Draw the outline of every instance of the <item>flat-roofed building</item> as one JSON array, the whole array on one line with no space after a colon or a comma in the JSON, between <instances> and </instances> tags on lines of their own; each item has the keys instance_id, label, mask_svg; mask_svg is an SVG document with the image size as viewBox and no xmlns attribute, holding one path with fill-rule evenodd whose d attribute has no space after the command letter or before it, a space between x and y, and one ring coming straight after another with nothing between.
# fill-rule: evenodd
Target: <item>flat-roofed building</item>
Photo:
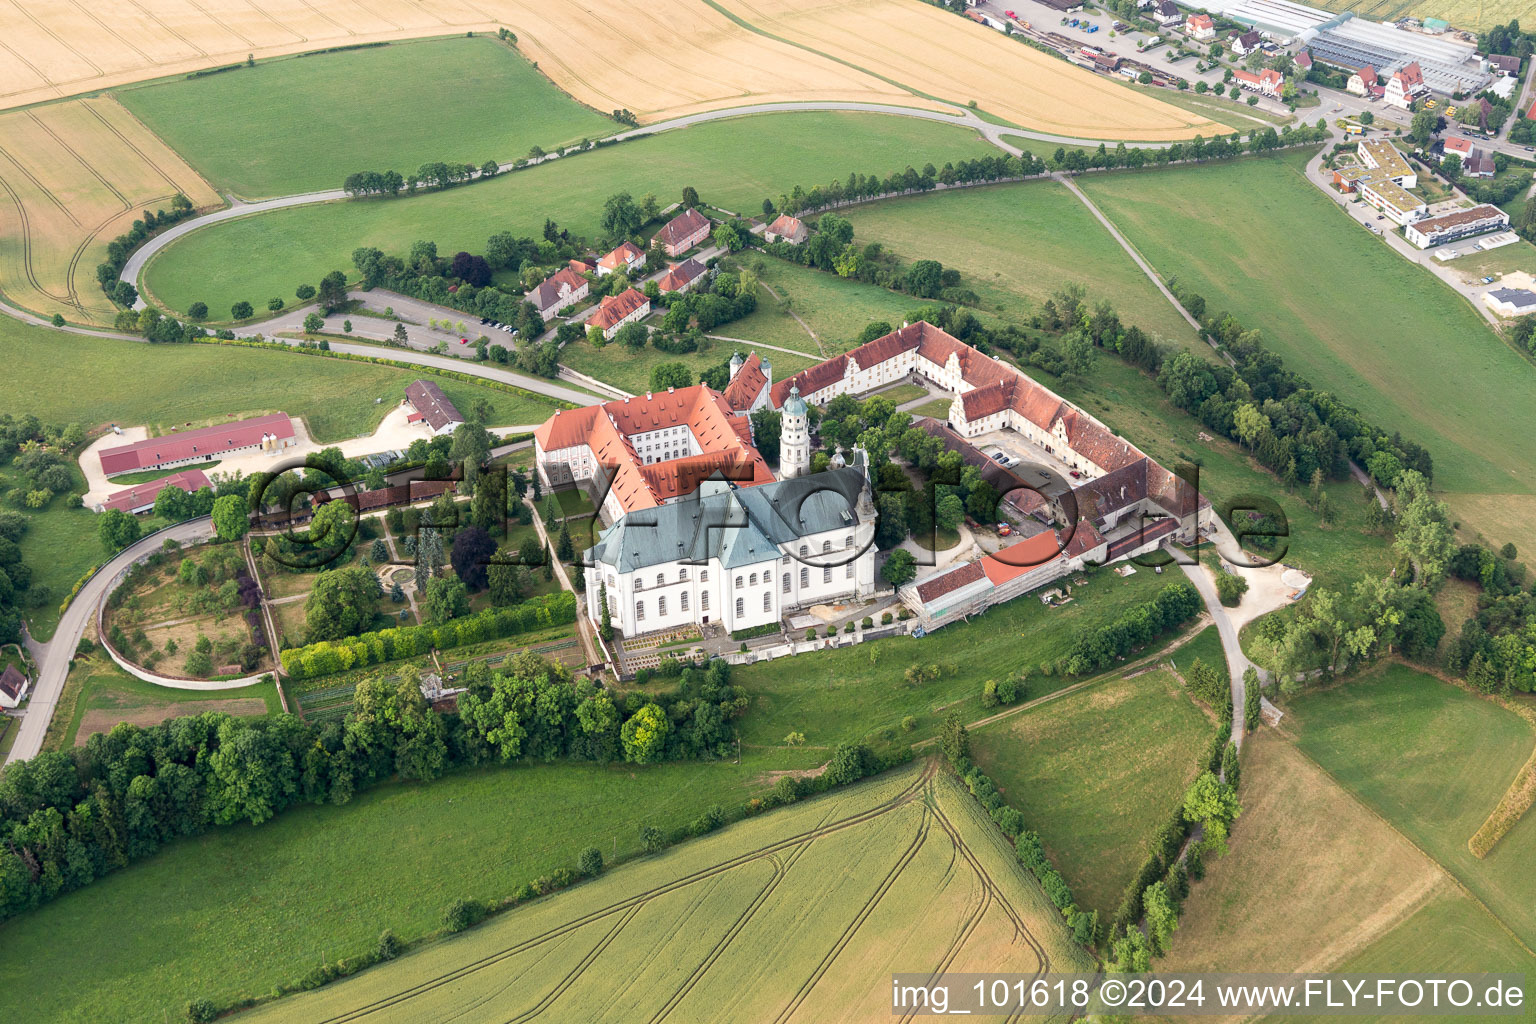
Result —
<instances>
[{"instance_id":1,"label":"flat-roofed building","mask_svg":"<svg viewBox=\"0 0 1536 1024\"><path fill-rule=\"evenodd\" d=\"M1469 209L1457 210L1451 213L1422 219L1407 225L1405 235L1408 240L1420 248L1426 248L1505 228L1510 225L1510 217L1504 210L1490 204L1482 204Z\"/></svg>"}]
</instances>

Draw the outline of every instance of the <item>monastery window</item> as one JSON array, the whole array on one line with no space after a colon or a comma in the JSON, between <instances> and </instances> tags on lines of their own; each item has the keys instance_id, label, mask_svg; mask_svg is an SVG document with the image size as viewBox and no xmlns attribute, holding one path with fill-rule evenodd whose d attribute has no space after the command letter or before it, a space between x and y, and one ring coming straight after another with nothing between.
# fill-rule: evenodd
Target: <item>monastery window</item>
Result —
<instances>
[{"instance_id":1,"label":"monastery window","mask_svg":"<svg viewBox=\"0 0 1536 1024\"><path fill-rule=\"evenodd\" d=\"M636 612L636 621L643 621L645 617L644 605L643 601L637 601L635 606Z\"/></svg>"},{"instance_id":2,"label":"monastery window","mask_svg":"<svg viewBox=\"0 0 1536 1024\"><path fill-rule=\"evenodd\" d=\"M853 535L846 535L844 541L844 547L849 548L853 547L854 540Z\"/></svg>"},{"instance_id":3,"label":"monastery window","mask_svg":"<svg viewBox=\"0 0 1536 1024\"><path fill-rule=\"evenodd\" d=\"M689 609L689 595L687 591L684 591L681 596L681 610L686 613Z\"/></svg>"},{"instance_id":4,"label":"monastery window","mask_svg":"<svg viewBox=\"0 0 1536 1024\"><path fill-rule=\"evenodd\" d=\"M688 581L688 569L684 567L680 569L679 581Z\"/></svg>"},{"instance_id":5,"label":"monastery window","mask_svg":"<svg viewBox=\"0 0 1536 1024\"><path fill-rule=\"evenodd\" d=\"M806 588L809 584L808 568L802 567L800 571L800 588Z\"/></svg>"},{"instance_id":6,"label":"monastery window","mask_svg":"<svg viewBox=\"0 0 1536 1024\"><path fill-rule=\"evenodd\" d=\"M782 592L786 594L791 592L791 574L785 571L782 578Z\"/></svg>"},{"instance_id":7,"label":"monastery window","mask_svg":"<svg viewBox=\"0 0 1536 1024\"><path fill-rule=\"evenodd\" d=\"M758 577L756 573L752 573L749 578L749 585L755 587L758 582Z\"/></svg>"},{"instance_id":8,"label":"monastery window","mask_svg":"<svg viewBox=\"0 0 1536 1024\"><path fill-rule=\"evenodd\" d=\"M735 589L741 589L743 585L743 577L739 575L735 577Z\"/></svg>"},{"instance_id":9,"label":"monastery window","mask_svg":"<svg viewBox=\"0 0 1536 1024\"><path fill-rule=\"evenodd\" d=\"M824 540L822 547L822 553L830 553L831 549L831 545L830 540Z\"/></svg>"},{"instance_id":10,"label":"monastery window","mask_svg":"<svg viewBox=\"0 0 1536 1024\"><path fill-rule=\"evenodd\" d=\"M832 582L832 569L829 565L823 568L823 583L826 584Z\"/></svg>"},{"instance_id":11,"label":"monastery window","mask_svg":"<svg viewBox=\"0 0 1536 1024\"><path fill-rule=\"evenodd\" d=\"M735 613L738 618L744 616L744 598L737 598L735 604Z\"/></svg>"},{"instance_id":12,"label":"monastery window","mask_svg":"<svg viewBox=\"0 0 1536 1024\"><path fill-rule=\"evenodd\" d=\"M845 571L845 579L850 579L854 578L855 572L855 565L852 561L846 564Z\"/></svg>"},{"instance_id":13,"label":"monastery window","mask_svg":"<svg viewBox=\"0 0 1536 1024\"><path fill-rule=\"evenodd\" d=\"M658 607L657 611L658 615L663 617L667 614L666 605L666 598L663 596L658 599Z\"/></svg>"},{"instance_id":14,"label":"monastery window","mask_svg":"<svg viewBox=\"0 0 1536 1024\"><path fill-rule=\"evenodd\" d=\"M656 579L656 586L660 587L665 585L664 575L658 572Z\"/></svg>"},{"instance_id":15,"label":"monastery window","mask_svg":"<svg viewBox=\"0 0 1536 1024\"><path fill-rule=\"evenodd\" d=\"M771 591L766 591L763 596L763 611L766 613L771 611Z\"/></svg>"},{"instance_id":16,"label":"monastery window","mask_svg":"<svg viewBox=\"0 0 1536 1024\"><path fill-rule=\"evenodd\" d=\"M700 578L700 582L707 582L709 577L708 569L703 569L705 570L701 570Z\"/></svg>"},{"instance_id":17,"label":"monastery window","mask_svg":"<svg viewBox=\"0 0 1536 1024\"><path fill-rule=\"evenodd\" d=\"M809 555L809 550L807 545L802 544L799 549L799 553L801 557L805 557Z\"/></svg>"},{"instance_id":18,"label":"monastery window","mask_svg":"<svg viewBox=\"0 0 1536 1024\"><path fill-rule=\"evenodd\" d=\"M701 592L701 611L708 611L710 606L710 596L708 591Z\"/></svg>"}]
</instances>

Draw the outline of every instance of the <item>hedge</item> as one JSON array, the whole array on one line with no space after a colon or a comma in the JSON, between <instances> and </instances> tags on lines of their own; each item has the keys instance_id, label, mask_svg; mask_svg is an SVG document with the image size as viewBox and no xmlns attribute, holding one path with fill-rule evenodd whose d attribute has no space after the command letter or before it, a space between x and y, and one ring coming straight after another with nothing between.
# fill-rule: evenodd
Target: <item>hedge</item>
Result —
<instances>
[{"instance_id":1,"label":"hedge","mask_svg":"<svg viewBox=\"0 0 1536 1024\"><path fill-rule=\"evenodd\" d=\"M552 626L573 623L576 617L576 603L574 594L563 591L506 608L492 609L437 625L394 627L336 641L322 641L302 647L282 650L280 659L284 673L294 680L311 679L369 665L423 655L434 649L447 649L544 629Z\"/></svg>"}]
</instances>

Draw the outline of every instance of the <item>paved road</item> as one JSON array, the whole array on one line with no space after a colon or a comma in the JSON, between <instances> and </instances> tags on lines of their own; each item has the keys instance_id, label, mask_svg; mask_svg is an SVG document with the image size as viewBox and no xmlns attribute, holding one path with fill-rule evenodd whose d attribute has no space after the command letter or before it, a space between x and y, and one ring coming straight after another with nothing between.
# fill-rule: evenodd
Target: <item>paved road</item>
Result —
<instances>
[{"instance_id":1,"label":"paved road","mask_svg":"<svg viewBox=\"0 0 1536 1024\"><path fill-rule=\"evenodd\" d=\"M205 517L174 526L145 538L122 551L84 585L62 617L52 640L46 644L32 644L38 668L38 676L17 736L7 761L31 758L39 752L50 720L62 691L74 652L89 623L94 620L98 604L107 592L111 579L135 560L159 550L168 537L185 544L213 537L211 519Z\"/></svg>"},{"instance_id":2,"label":"paved road","mask_svg":"<svg viewBox=\"0 0 1536 1024\"><path fill-rule=\"evenodd\" d=\"M1218 629L1226 657L1231 683L1232 707L1232 742L1240 748L1245 734L1245 691L1244 674L1250 668L1258 669L1242 651L1237 632L1225 608L1220 602L1214 586L1204 568L1200 565L1182 564L1181 568L1196 588Z\"/></svg>"}]
</instances>

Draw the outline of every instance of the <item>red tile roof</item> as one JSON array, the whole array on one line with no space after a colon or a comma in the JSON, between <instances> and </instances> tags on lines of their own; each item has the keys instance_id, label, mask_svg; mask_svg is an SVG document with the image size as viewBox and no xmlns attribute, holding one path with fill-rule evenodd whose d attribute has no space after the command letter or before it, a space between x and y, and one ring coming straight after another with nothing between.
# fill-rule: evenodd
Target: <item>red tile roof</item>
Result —
<instances>
[{"instance_id":1,"label":"red tile roof","mask_svg":"<svg viewBox=\"0 0 1536 1024\"><path fill-rule=\"evenodd\" d=\"M801 220L787 214L780 214L768 227L765 233L787 237L799 242L809 232Z\"/></svg>"},{"instance_id":2,"label":"red tile roof","mask_svg":"<svg viewBox=\"0 0 1536 1024\"><path fill-rule=\"evenodd\" d=\"M1377 81L1377 76L1374 68L1370 65L1366 65L1358 70L1356 73L1361 79L1363 84L1366 86L1374 85Z\"/></svg>"},{"instance_id":3,"label":"red tile roof","mask_svg":"<svg viewBox=\"0 0 1536 1024\"><path fill-rule=\"evenodd\" d=\"M1054 532L1047 530L1035 536L1008 546L983 559L986 573L994 585L998 585L1060 557L1064 547Z\"/></svg>"},{"instance_id":4,"label":"red tile roof","mask_svg":"<svg viewBox=\"0 0 1536 1024\"><path fill-rule=\"evenodd\" d=\"M939 597L986 578L986 573L981 561L971 562L929 579L917 587L918 596L924 603L928 603Z\"/></svg>"},{"instance_id":5,"label":"red tile roof","mask_svg":"<svg viewBox=\"0 0 1536 1024\"><path fill-rule=\"evenodd\" d=\"M193 430L173 433L122 446L102 450L100 455L103 472L109 476L202 457L217 458L221 453L258 445L266 434L274 435L280 440L292 439L296 432L287 414L277 413L245 420Z\"/></svg>"},{"instance_id":6,"label":"red tile roof","mask_svg":"<svg viewBox=\"0 0 1536 1024\"><path fill-rule=\"evenodd\" d=\"M702 384L684 388L555 413L534 432L539 448L545 452L585 445L591 449L596 462L613 474L612 491L625 512L654 506L692 490L702 480L718 472L744 486L773 482L772 473L751 442L747 417L734 415L722 395ZM701 450L700 455L646 464L629 439L632 435L675 426L686 426Z\"/></svg>"},{"instance_id":7,"label":"red tile roof","mask_svg":"<svg viewBox=\"0 0 1536 1024\"><path fill-rule=\"evenodd\" d=\"M648 306L649 300L644 294L631 287L617 296L609 296L602 299L597 310L586 320L587 324L605 331L643 307Z\"/></svg>"},{"instance_id":8,"label":"red tile roof","mask_svg":"<svg viewBox=\"0 0 1536 1024\"><path fill-rule=\"evenodd\" d=\"M762 368L762 363L758 355L753 351L747 358L734 377L730 381L723 394L726 403L733 410L746 411L767 382L767 377Z\"/></svg>"},{"instance_id":9,"label":"red tile roof","mask_svg":"<svg viewBox=\"0 0 1536 1024\"><path fill-rule=\"evenodd\" d=\"M672 219L658 231L656 236L665 246L674 247L682 244L702 229L707 231L710 223L708 219L696 210L690 207Z\"/></svg>"},{"instance_id":10,"label":"red tile roof","mask_svg":"<svg viewBox=\"0 0 1536 1024\"><path fill-rule=\"evenodd\" d=\"M631 242L627 241L605 255L599 260L599 266L610 271L624 268L645 255L644 251Z\"/></svg>"},{"instance_id":11,"label":"red tile roof","mask_svg":"<svg viewBox=\"0 0 1536 1024\"><path fill-rule=\"evenodd\" d=\"M1422 72L1420 66L1417 62L1412 62L1393 74L1393 79L1400 82L1405 91L1422 86L1423 82Z\"/></svg>"},{"instance_id":12,"label":"red tile roof","mask_svg":"<svg viewBox=\"0 0 1536 1024\"><path fill-rule=\"evenodd\" d=\"M211 487L212 483L200 469L190 469L150 482L112 493L101 504L102 511L110 509L129 512L154 502L160 491L168 487L175 487L192 494L204 487Z\"/></svg>"}]
</instances>

